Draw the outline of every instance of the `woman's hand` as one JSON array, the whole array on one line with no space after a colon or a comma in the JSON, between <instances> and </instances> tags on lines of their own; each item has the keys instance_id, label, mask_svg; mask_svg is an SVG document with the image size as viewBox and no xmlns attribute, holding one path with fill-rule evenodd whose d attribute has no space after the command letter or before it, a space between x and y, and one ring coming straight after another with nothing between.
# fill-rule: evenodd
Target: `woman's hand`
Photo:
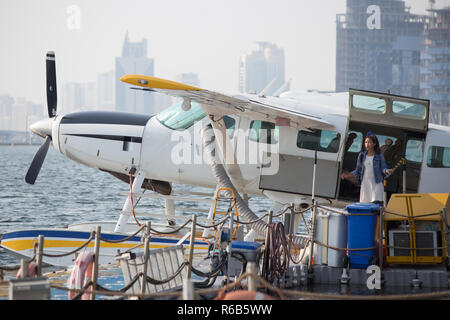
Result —
<instances>
[{"instance_id":1,"label":"woman's hand","mask_svg":"<svg viewBox=\"0 0 450 320\"><path fill-rule=\"evenodd\" d=\"M347 172L343 172L341 175L341 179L348 179L351 175L351 173Z\"/></svg>"},{"instance_id":2,"label":"woman's hand","mask_svg":"<svg viewBox=\"0 0 450 320\"><path fill-rule=\"evenodd\" d=\"M386 169L385 171L387 175L390 175L393 171L393 169Z\"/></svg>"}]
</instances>

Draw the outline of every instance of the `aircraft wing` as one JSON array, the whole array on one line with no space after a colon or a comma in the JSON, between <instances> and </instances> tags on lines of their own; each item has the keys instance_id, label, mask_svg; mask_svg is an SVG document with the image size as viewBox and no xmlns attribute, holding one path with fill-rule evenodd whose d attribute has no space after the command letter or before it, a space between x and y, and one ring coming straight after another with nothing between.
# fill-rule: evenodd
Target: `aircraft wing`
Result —
<instances>
[{"instance_id":1,"label":"aircraft wing","mask_svg":"<svg viewBox=\"0 0 450 320\"><path fill-rule=\"evenodd\" d=\"M254 98L240 95L233 96L180 83L150 76L136 75L125 75L119 79L126 83L140 87L134 89L139 89L158 92L181 98L199 103L205 113L220 116L231 114L243 115L256 120L270 121L282 126L289 126L297 128L310 128L330 130L335 127L327 121L316 116L295 111L284 106L277 105L273 102L265 101L266 99L255 96Z\"/></svg>"}]
</instances>

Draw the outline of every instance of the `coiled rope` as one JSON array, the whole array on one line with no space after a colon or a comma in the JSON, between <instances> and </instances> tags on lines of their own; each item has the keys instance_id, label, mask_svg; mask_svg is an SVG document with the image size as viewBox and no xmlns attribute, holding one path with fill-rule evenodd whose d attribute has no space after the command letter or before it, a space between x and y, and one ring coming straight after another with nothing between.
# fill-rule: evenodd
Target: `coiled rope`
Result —
<instances>
[{"instance_id":1,"label":"coiled rope","mask_svg":"<svg viewBox=\"0 0 450 320\"><path fill-rule=\"evenodd\" d=\"M275 280L275 277L279 279L285 274L287 270L289 265L288 248L288 241L287 241L283 224L279 222L269 225L269 244L268 242L269 250L269 258L266 273L267 280L271 283Z\"/></svg>"}]
</instances>

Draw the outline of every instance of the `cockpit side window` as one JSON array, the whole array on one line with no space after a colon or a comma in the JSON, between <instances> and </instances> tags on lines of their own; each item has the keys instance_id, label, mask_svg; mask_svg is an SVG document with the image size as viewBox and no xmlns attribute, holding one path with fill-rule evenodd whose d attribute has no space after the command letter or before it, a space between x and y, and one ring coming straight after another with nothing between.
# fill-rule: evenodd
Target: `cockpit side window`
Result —
<instances>
[{"instance_id":1,"label":"cockpit side window","mask_svg":"<svg viewBox=\"0 0 450 320\"><path fill-rule=\"evenodd\" d=\"M232 119L234 118L228 116L224 116L223 119L223 120L225 124L227 134L230 139L233 137L235 129L235 119Z\"/></svg>"},{"instance_id":2,"label":"cockpit side window","mask_svg":"<svg viewBox=\"0 0 450 320\"><path fill-rule=\"evenodd\" d=\"M279 139L279 126L276 126L275 123L263 121L255 120L251 121L250 125L249 140L262 143L269 144L276 144Z\"/></svg>"},{"instance_id":3,"label":"cockpit side window","mask_svg":"<svg viewBox=\"0 0 450 320\"><path fill-rule=\"evenodd\" d=\"M183 101L175 104L167 109L164 110L156 116L157 120L162 124L167 127L174 130L184 130L192 126L196 122L204 118L206 115L200 107L198 103L191 101L191 107L188 111L184 111L182 108Z\"/></svg>"},{"instance_id":4,"label":"cockpit side window","mask_svg":"<svg viewBox=\"0 0 450 320\"><path fill-rule=\"evenodd\" d=\"M333 153L337 153L339 149L340 141L340 133L326 130L313 129L310 131L302 130L298 131L297 140L297 147L304 149L314 150L319 151Z\"/></svg>"}]
</instances>

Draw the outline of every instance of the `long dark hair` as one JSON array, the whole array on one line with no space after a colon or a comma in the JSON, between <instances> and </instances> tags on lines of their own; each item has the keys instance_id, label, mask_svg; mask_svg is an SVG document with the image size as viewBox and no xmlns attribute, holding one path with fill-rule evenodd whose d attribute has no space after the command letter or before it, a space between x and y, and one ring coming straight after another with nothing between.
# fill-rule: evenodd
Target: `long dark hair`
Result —
<instances>
[{"instance_id":1,"label":"long dark hair","mask_svg":"<svg viewBox=\"0 0 450 320\"><path fill-rule=\"evenodd\" d=\"M369 138L375 144L374 148L374 152L378 154L382 153L381 152L379 142L377 136L373 134L368 134L365 138L365 139Z\"/></svg>"}]
</instances>

